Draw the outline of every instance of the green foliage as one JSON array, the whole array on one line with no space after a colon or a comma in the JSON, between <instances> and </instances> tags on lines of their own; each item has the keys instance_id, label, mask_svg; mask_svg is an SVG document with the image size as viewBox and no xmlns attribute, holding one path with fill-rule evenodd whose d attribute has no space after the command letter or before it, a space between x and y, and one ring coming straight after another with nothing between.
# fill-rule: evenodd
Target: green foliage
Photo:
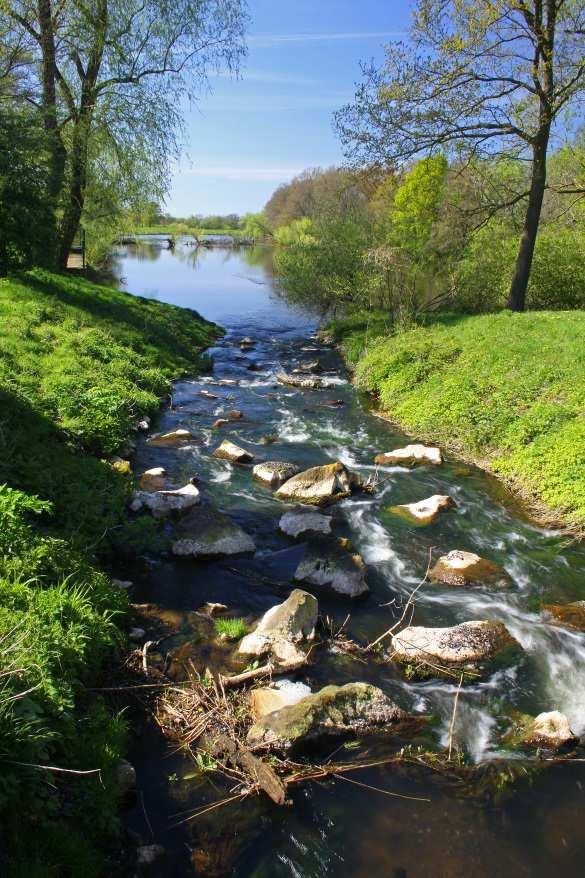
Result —
<instances>
[{"instance_id":1,"label":"green foliage","mask_svg":"<svg viewBox=\"0 0 585 878\"><path fill-rule=\"evenodd\" d=\"M214 620L214 624L215 630L218 635L222 635L229 640L239 640L248 632L248 626L244 620L240 618L219 618Z\"/></svg>"},{"instance_id":2,"label":"green foliage","mask_svg":"<svg viewBox=\"0 0 585 878\"><path fill-rule=\"evenodd\" d=\"M323 312L340 307L345 307L359 299L360 292L366 287L366 274L363 256L369 233L368 223L363 216L349 212L313 220L306 218L297 220L277 231L275 236L279 246L275 255L276 268L289 298L298 303Z\"/></svg>"},{"instance_id":3,"label":"green foliage","mask_svg":"<svg viewBox=\"0 0 585 878\"><path fill-rule=\"evenodd\" d=\"M51 265L55 231L49 189L49 171L47 150L39 119L27 111L11 111L3 103L0 107L0 275L5 274L10 268L33 265Z\"/></svg>"},{"instance_id":4,"label":"green foliage","mask_svg":"<svg viewBox=\"0 0 585 878\"><path fill-rule=\"evenodd\" d=\"M334 325L335 338L359 356L355 375L358 386L379 396L382 407L410 433L451 447L488 464L491 469L513 481L518 487L578 525L585 524L585 428L582 415L585 404L585 314L578 312L541 311L518 315L507 312L473 317L446 315L429 320L427 325L389 336L382 323L377 323L380 338L365 345L363 328L357 320Z\"/></svg>"},{"instance_id":5,"label":"green foliage","mask_svg":"<svg viewBox=\"0 0 585 878\"><path fill-rule=\"evenodd\" d=\"M164 538L159 528L123 528L130 480L97 455L108 455L130 437L137 419L149 412L154 414L172 376L197 369L205 362L199 353L220 331L193 312L138 298L79 279L38 270L0 280L0 653L0 759L6 760L0 778L0 817L16 875L60 876L66 874L103 875L104 862L96 848L116 827L114 764L121 751L125 725L84 689L95 684L109 660L115 659L120 639L115 621L127 608L127 596L94 567L96 553L113 552L120 543L155 545ZM87 770L100 769L100 776L57 775L9 761Z\"/></svg>"},{"instance_id":6,"label":"green foliage","mask_svg":"<svg viewBox=\"0 0 585 878\"><path fill-rule=\"evenodd\" d=\"M393 244L406 250L414 260L421 259L427 250L434 225L438 217L439 210L444 193L448 163L444 156L440 155L422 159L405 176L395 193L393 209L391 217L391 240Z\"/></svg>"},{"instance_id":7,"label":"green foliage","mask_svg":"<svg viewBox=\"0 0 585 878\"><path fill-rule=\"evenodd\" d=\"M455 306L472 314L496 310L505 306L510 278L516 257L517 235L501 221L494 221L473 235L463 257L456 268L454 281L456 289ZM574 228L561 228L544 225L537 239L532 272L527 295L528 308L536 309L561 309L585 307L585 240L581 231Z\"/></svg>"},{"instance_id":8,"label":"green foliage","mask_svg":"<svg viewBox=\"0 0 585 878\"><path fill-rule=\"evenodd\" d=\"M243 230L245 236L255 239L261 239L270 234L267 221L264 212L260 212L256 213L248 213L242 218Z\"/></svg>"}]
</instances>

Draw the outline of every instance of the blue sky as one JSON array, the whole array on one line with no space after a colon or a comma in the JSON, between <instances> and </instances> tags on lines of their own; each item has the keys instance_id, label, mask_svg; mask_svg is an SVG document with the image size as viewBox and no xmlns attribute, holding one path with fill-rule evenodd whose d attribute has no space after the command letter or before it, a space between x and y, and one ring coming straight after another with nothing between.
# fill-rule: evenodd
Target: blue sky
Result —
<instances>
[{"instance_id":1,"label":"blue sky","mask_svg":"<svg viewBox=\"0 0 585 878\"><path fill-rule=\"evenodd\" d=\"M332 112L351 98L360 75L360 61L383 58L383 44L405 32L409 17L408 0L315 0L250 0L251 23L248 35L249 53L239 79L219 75L211 80L212 91L186 112L186 155L176 170L166 208L174 216L186 216L195 213L241 213L260 210L274 189L306 167L325 166L341 162L341 149L332 128Z\"/></svg>"}]
</instances>

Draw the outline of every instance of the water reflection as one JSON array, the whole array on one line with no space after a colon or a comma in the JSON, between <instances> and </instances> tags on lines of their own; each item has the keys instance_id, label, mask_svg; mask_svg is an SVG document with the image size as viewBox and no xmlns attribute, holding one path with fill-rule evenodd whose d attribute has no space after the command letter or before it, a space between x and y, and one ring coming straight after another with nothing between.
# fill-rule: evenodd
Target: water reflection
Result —
<instances>
[{"instance_id":1,"label":"water reflection","mask_svg":"<svg viewBox=\"0 0 585 878\"><path fill-rule=\"evenodd\" d=\"M295 329L308 332L315 327L316 317L286 304L275 289L271 247L265 246L223 248L217 247L209 248L197 246L193 239L181 238L173 249L169 249L165 236L150 236L133 244L117 246L112 252L110 267L114 284L134 294L197 310L208 319L229 327L249 325L267 329L278 327L282 331Z\"/></svg>"}]
</instances>

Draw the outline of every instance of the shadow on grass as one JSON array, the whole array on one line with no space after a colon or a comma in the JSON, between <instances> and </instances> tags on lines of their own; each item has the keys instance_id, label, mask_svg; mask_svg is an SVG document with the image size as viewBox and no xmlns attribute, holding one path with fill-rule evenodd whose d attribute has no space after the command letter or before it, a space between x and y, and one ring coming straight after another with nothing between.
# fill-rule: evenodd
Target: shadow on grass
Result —
<instances>
[{"instance_id":1,"label":"shadow on grass","mask_svg":"<svg viewBox=\"0 0 585 878\"><path fill-rule=\"evenodd\" d=\"M54 513L42 523L50 530L57 529L60 536L66 536L85 545L97 545L112 527L116 527L122 521L128 489L128 480L108 464L94 457L76 452L68 446L49 418L36 411L26 400L4 389L0 389L0 482L52 502Z\"/></svg>"},{"instance_id":2,"label":"shadow on grass","mask_svg":"<svg viewBox=\"0 0 585 878\"><path fill-rule=\"evenodd\" d=\"M196 311L136 296L96 284L77 275L54 274L37 269L33 271L15 275L14 279L25 287L60 303L67 308L72 308L91 317L91 322L105 324L112 333L129 341L136 350L141 351L155 347L161 362L167 364L181 360L183 366L196 364L199 352L221 334L221 328L203 318Z\"/></svg>"}]
</instances>

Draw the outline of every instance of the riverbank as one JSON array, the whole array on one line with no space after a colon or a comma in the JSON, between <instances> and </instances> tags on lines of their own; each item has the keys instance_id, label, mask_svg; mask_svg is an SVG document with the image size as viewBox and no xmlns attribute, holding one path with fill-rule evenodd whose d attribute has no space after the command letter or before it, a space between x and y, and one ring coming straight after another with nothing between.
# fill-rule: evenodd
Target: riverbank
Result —
<instances>
[{"instance_id":1,"label":"riverbank","mask_svg":"<svg viewBox=\"0 0 585 878\"><path fill-rule=\"evenodd\" d=\"M579 311L561 312L540 312L513 314L509 312L478 316L438 315L425 326L394 333L384 313L360 314L332 322L328 329L353 371L355 386L376 396L381 413L412 435L435 442L500 477L527 502L539 520L571 528L582 535L585 524L585 422L582 415L585 401L585 314Z\"/></svg>"},{"instance_id":2,"label":"riverbank","mask_svg":"<svg viewBox=\"0 0 585 878\"><path fill-rule=\"evenodd\" d=\"M91 693L124 642L125 591L115 587L104 569L112 570L122 542L146 538L125 525L125 509L131 486L130 466L114 455L128 459L139 420L154 415L171 388L170 379L200 370L205 363L200 354L221 332L194 311L139 298L76 277L35 271L0 280L0 673L0 755L4 763L0 788L0 867L3 874L49 876L67 874L104 875L101 845L116 835L118 802L117 767L124 747L125 723L123 716L111 716L100 698ZM47 765L88 774L73 774L42 768Z\"/></svg>"}]
</instances>

